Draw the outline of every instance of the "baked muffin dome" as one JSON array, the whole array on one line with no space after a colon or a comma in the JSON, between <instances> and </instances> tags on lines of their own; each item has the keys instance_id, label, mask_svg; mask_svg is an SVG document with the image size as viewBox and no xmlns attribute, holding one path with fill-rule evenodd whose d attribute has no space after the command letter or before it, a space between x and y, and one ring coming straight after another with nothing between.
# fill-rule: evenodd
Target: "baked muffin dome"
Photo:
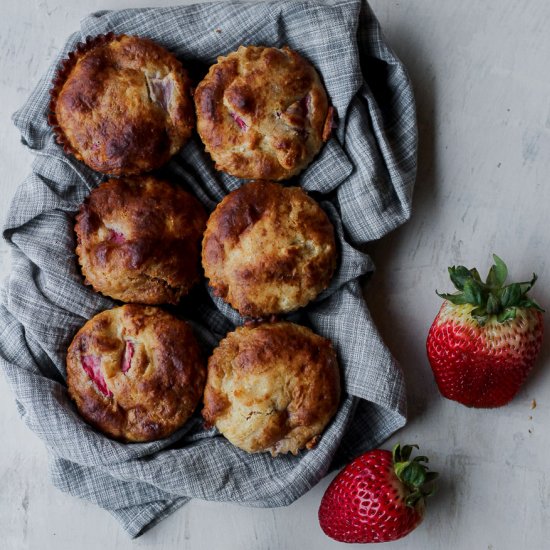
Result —
<instances>
[{"instance_id":1,"label":"baked muffin dome","mask_svg":"<svg viewBox=\"0 0 550 550\"><path fill-rule=\"evenodd\" d=\"M243 326L228 334L214 351L208 362L208 370L202 414L208 425L214 425L233 444L250 453L269 451L274 456L290 452L294 454L305 447L312 448L318 440L320 435L337 410L340 397L340 378L336 355L330 341L315 334L305 327L287 322L279 322Z\"/></svg>"},{"instance_id":2,"label":"baked muffin dome","mask_svg":"<svg viewBox=\"0 0 550 550\"><path fill-rule=\"evenodd\" d=\"M245 316L258 317L289 312L305 305L328 286L336 265L337 253L333 227L326 214L314 200L298 187L284 187L276 182L249 182L227 195L218 205L209 218L203 240L202 255L203 268L214 293L221 297Z\"/></svg>"},{"instance_id":3,"label":"baked muffin dome","mask_svg":"<svg viewBox=\"0 0 550 550\"><path fill-rule=\"evenodd\" d=\"M78 331L69 348L67 356L67 381L69 392L83 418L91 425L113 438L131 442L149 441L166 437L183 425L194 411L201 397L205 380L205 367L197 341L189 324L158 308L131 304L101 312L90 320Z\"/></svg>"},{"instance_id":4,"label":"baked muffin dome","mask_svg":"<svg viewBox=\"0 0 550 550\"><path fill-rule=\"evenodd\" d=\"M250 179L284 180L296 175L306 167L316 155L330 135L333 110L329 106L325 89L315 69L297 53L286 47L279 49L271 47L241 46L237 51L218 59L194 93L197 118L197 129L207 150L215 162L217 169L241 178Z\"/></svg>"},{"instance_id":5,"label":"baked muffin dome","mask_svg":"<svg viewBox=\"0 0 550 550\"><path fill-rule=\"evenodd\" d=\"M177 303L200 278L200 243L206 220L206 213L197 199L182 189L165 181L148 176L130 178L111 179L93 190L81 207L76 219L77 248L76 252L86 282L99 292L118 300L148 304Z\"/></svg>"},{"instance_id":6,"label":"baked muffin dome","mask_svg":"<svg viewBox=\"0 0 550 550\"><path fill-rule=\"evenodd\" d=\"M133 175L147 172L164 164L178 151L191 135L194 125L193 105L190 92L190 82L180 62L169 52L149 39L109 33L88 39L86 43L80 43L63 63L53 83L49 122L53 126L59 143L70 153L93 169L110 175Z\"/></svg>"}]
</instances>

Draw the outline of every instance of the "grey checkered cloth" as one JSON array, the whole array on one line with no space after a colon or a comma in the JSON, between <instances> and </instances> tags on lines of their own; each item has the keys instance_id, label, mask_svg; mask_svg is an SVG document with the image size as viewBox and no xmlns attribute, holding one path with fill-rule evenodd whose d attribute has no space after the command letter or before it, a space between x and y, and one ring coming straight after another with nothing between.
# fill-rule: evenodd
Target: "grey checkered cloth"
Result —
<instances>
[{"instance_id":1,"label":"grey checkered cloth","mask_svg":"<svg viewBox=\"0 0 550 550\"><path fill-rule=\"evenodd\" d=\"M416 167L416 125L413 95L406 71L384 41L378 23L366 3L356 0L345 0L324 4L291 0L260 4L227 2L166 8L140 9L96 13L83 20L80 31L71 36L55 62L14 118L25 145L35 154L31 174L18 189L2 233L12 249L12 271L0 298L0 361L25 424L43 440L49 450L51 479L57 488L98 504L112 513L133 538L193 498L235 502L260 508L288 505L315 485L328 471L381 442L405 424L406 406L402 373L377 332L363 298L359 279L374 269L370 259L358 247L391 231L409 218ZM219 54L228 54L242 44L288 45L308 58L319 69L340 122L334 136L297 182L321 201L336 227L340 250L340 266L330 287L316 301L289 319L306 324L335 343L343 373L345 393L340 408L315 449L295 456L250 455L236 448L214 430L204 430L198 413L170 438L150 443L125 444L112 440L95 431L80 418L68 395L65 382L65 352L76 331L93 315L116 304L83 285L74 254L73 218L84 198L105 178L62 152L46 122L50 83L60 60L84 37L110 31L148 36L171 50L200 76ZM223 196L243 182L217 172L196 136L167 166L169 175L190 188L210 211ZM208 350L243 320L228 306L209 295L204 284L181 307Z\"/></svg>"}]
</instances>

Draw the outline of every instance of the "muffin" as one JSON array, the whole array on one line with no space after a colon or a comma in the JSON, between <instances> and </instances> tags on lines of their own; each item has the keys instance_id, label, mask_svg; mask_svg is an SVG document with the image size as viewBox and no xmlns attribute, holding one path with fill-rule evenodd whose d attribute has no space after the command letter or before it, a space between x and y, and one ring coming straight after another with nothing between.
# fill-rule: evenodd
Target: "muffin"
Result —
<instances>
[{"instance_id":1,"label":"muffin","mask_svg":"<svg viewBox=\"0 0 550 550\"><path fill-rule=\"evenodd\" d=\"M326 92L317 72L309 62L287 47L280 49L271 47L241 46L238 50L218 59L194 93L197 118L197 128L205 147L215 162L217 169L244 179L284 180L296 175L306 167L317 154L331 133L333 109L329 105Z\"/></svg>"},{"instance_id":2,"label":"muffin","mask_svg":"<svg viewBox=\"0 0 550 550\"><path fill-rule=\"evenodd\" d=\"M333 227L326 214L314 200L298 187L284 187L278 183L254 181L244 185L226 196L209 217L202 245L202 261L205 274L213 291L245 316L258 317L289 312L305 305L328 286L336 266L337 254Z\"/></svg>"},{"instance_id":3,"label":"muffin","mask_svg":"<svg viewBox=\"0 0 550 550\"><path fill-rule=\"evenodd\" d=\"M197 341L189 324L158 308L132 304L100 312L85 324L74 337L67 354L67 381L69 392L83 418L90 424L112 438L130 442L150 441L166 437L182 426L193 413L201 397L205 380L205 367Z\"/></svg>"},{"instance_id":4,"label":"muffin","mask_svg":"<svg viewBox=\"0 0 550 550\"><path fill-rule=\"evenodd\" d=\"M206 220L206 213L197 199L182 189L165 181L148 176L140 176L132 178L111 179L94 189L82 205L76 219L75 229L77 237L76 252L86 283L105 295L124 302L137 302L145 304L177 303L200 278L200 243Z\"/></svg>"},{"instance_id":5,"label":"muffin","mask_svg":"<svg viewBox=\"0 0 550 550\"><path fill-rule=\"evenodd\" d=\"M110 175L136 175L155 169L167 162L189 138L194 126L194 116L189 79L180 62L169 52L149 39L109 33L88 39L82 43L63 61L54 81L51 96L49 122L53 127L59 143L70 153L93 169Z\"/></svg>"},{"instance_id":6,"label":"muffin","mask_svg":"<svg viewBox=\"0 0 550 550\"><path fill-rule=\"evenodd\" d=\"M208 425L214 425L233 444L243 450L252 453L268 451L274 456L290 452L296 455L300 449L314 447L320 435L337 410L340 397L340 378L336 355L330 341L315 334L305 327L287 322L278 322L243 326L228 334L215 350L209 360L202 415Z\"/></svg>"}]
</instances>

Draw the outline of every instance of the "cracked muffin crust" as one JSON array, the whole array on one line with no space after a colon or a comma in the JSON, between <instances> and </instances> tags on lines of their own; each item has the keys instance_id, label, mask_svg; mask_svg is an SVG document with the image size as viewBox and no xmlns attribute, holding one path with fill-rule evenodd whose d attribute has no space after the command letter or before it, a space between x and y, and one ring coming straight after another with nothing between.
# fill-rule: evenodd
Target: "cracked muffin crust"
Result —
<instances>
[{"instance_id":1,"label":"cracked muffin crust","mask_svg":"<svg viewBox=\"0 0 550 550\"><path fill-rule=\"evenodd\" d=\"M209 360L202 415L208 425L214 425L232 444L250 453L269 451L274 456L290 452L296 455L300 449L313 447L338 408L340 396L340 377L336 354L330 341L315 334L306 327L287 322L245 325L228 334L215 350Z\"/></svg>"},{"instance_id":2,"label":"cracked muffin crust","mask_svg":"<svg viewBox=\"0 0 550 550\"><path fill-rule=\"evenodd\" d=\"M329 137L332 128L333 110L329 105L326 92L317 72L309 62L287 47L280 49L271 47L241 46L238 50L218 59L194 93L197 118L197 128L205 147L215 162L217 169L244 179L284 180L298 174L312 161Z\"/></svg>"},{"instance_id":3,"label":"cracked muffin crust","mask_svg":"<svg viewBox=\"0 0 550 550\"><path fill-rule=\"evenodd\" d=\"M70 153L93 169L110 175L134 175L150 171L166 163L190 137L194 126L194 113L190 90L190 82L180 62L169 52L149 39L110 33L89 38L85 43L80 43L62 64L54 80L51 95L49 122L53 126L58 142Z\"/></svg>"},{"instance_id":4,"label":"cracked muffin crust","mask_svg":"<svg viewBox=\"0 0 550 550\"><path fill-rule=\"evenodd\" d=\"M197 199L182 189L165 181L147 175L131 178L112 179L95 188L82 205L76 219L75 230L77 237L76 252L86 283L105 295L124 302L137 302L145 304L177 303L200 278L200 244L206 221L206 213Z\"/></svg>"},{"instance_id":5,"label":"cracked muffin crust","mask_svg":"<svg viewBox=\"0 0 550 550\"><path fill-rule=\"evenodd\" d=\"M276 182L249 182L227 195L218 205L208 220L202 246L202 261L206 276L215 293L229 303L244 316L257 317L289 312L305 305L327 287L336 268L337 252L333 227L326 214L317 203L298 187L284 187Z\"/></svg>"},{"instance_id":6,"label":"cracked muffin crust","mask_svg":"<svg viewBox=\"0 0 550 550\"><path fill-rule=\"evenodd\" d=\"M158 308L131 304L99 313L85 324L74 337L67 354L67 381L69 393L82 417L91 425L113 438L131 442L150 441L166 437L182 426L193 413L201 397L205 380L205 365L197 342L189 324Z\"/></svg>"}]
</instances>

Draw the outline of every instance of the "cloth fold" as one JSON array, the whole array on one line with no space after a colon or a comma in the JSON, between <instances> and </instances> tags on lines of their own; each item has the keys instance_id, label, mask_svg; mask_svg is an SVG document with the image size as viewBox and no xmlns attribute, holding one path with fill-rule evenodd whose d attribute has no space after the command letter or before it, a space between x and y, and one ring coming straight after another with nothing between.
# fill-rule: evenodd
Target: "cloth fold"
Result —
<instances>
[{"instance_id":1,"label":"cloth fold","mask_svg":"<svg viewBox=\"0 0 550 550\"><path fill-rule=\"evenodd\" d=\"M359 246L389 233L409 218L416 167L416 122L412 89L404 67L385 43L378 24L368 5L361 0L339 0L329 3L287 1L264 3L225 2L173 7L100 12L83 19L80 31L70 36L60 55L14 118L24 143L35 155L31 173L18 188L2 232L12 250L12 270L0 297L0 362L14 395L22 419L49 447L51 481L61 490L93 502L111 512L130 536L136 537L192 498L234 502L257 507L285 506L304 494L329 471L367 449L378 445L406 422L406 403L402 373L377 332L361 292L361 277L373 270L373 264ZM241 44L288 45L309 59L321 74L340 124L316 160L291 184L299 184L319 200L335 226L340 254L339 268L329 288L304 309L287 317L333 340L340 360L345 392L339 411L314 449L295 456L250 455L232 446L213 429L204 430L199 413L168 439L150 443L126 444L108 439L83 422L69 398L65 383L65 354L72 337L87 319L116 303L84 286L75 257L74 216L83 199L105 178L61 151L46 121L50 84L60 61L86 36L110 31L151 37L176 54L198 79L218 56L237 49ZM217 172L196 135L164 169L162 174L190 189L210 212L227 193L243 184L241 180ZM178 310L189 319L207 353L243 319L225 303L211 296L203 284L184 299Z\"/></svg>"}]
</instances>

